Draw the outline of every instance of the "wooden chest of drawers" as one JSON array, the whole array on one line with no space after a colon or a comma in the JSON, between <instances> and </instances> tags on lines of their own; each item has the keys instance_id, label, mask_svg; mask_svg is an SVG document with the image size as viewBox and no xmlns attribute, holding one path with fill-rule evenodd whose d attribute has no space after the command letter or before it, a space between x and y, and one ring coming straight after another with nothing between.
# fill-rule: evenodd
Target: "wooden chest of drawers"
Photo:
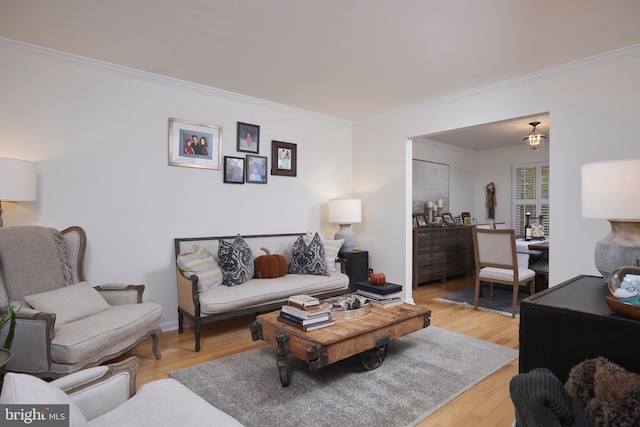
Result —
<instances>
[{"instance_id":1,"label":"wooden chest of drawers","mask_svg":"<svg viewBox=\"0 0 640 427\"><path fill-rule=\"evenodd\" d=\"M448 277L473 273L474 266L473 243L471 231L472 227L464 226L456 227L429 227L414 229L413 234L413 285L414 289L420 284L437 280L444 283Z\"/></svg>"}]
</instances>

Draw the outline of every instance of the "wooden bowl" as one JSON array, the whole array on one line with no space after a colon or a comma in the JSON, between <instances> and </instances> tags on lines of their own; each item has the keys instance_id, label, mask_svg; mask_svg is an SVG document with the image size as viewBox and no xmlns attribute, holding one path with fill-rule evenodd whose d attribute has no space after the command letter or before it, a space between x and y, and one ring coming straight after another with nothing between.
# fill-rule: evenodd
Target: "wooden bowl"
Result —
<instances>
[{"instance_id":1,"label":"wooden bowl","mask_svg":"<svg viewBox=\"0 0 640 427\"><path fill-rule=\"evenodd\" d=\"M615 313L622 316L640 320L640 305L635 305L620 301L618 298L611 296L606 296L605 300L610 309Z\"/></svg>"}]
</instances>

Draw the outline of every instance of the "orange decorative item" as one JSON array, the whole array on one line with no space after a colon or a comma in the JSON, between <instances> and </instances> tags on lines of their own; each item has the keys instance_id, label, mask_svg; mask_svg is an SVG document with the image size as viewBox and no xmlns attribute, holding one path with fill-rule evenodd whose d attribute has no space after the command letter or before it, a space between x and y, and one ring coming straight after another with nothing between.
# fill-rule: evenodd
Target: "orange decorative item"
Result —
<instances>
[{"instance_id":1,"label":"orange decorative item","mask_svg":"<svg viewBox=\"0 0 640 427\"><path fill-rule=\"evenodd\" d=\"M287 274L287 262L283 255L273 254L265 247L260 248L267 254L256 257L254 263L255 278L275 278L283 276Z\"/></svg>"},{"instance_id":2,"label":"orange decorative item","mask_svg":"<svg viewBox=\"0 0 640 427\"><path fill-rule=\"evenodd\" d=\"M374 272L372 273L371 273L369 278L370 282L372 285L381 286L385 284L386 282L386 277L384 273L380 272Z\"/></svg>"}]
</instances>

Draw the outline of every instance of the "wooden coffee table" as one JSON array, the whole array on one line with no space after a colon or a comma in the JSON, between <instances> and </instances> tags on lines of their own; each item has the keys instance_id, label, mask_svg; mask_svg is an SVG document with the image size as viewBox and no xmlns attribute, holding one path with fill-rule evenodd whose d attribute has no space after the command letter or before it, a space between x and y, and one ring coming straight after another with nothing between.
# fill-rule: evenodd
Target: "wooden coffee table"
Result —
<instances>
[{"instance_id":1,"label":"wooden coffee table","mask_svg":"<svg viewBox=\"0 0 640 427\"><path fill-rule=\"evenodd\" d=\"M281 383L284 388L289 385L289 375L287 359L289 355L301 360L306 361L310 370L315 370L358 354L364 368L368 370L378 368L384 359L388 343L400 337L429 326L431 311L423 307L407 304L386 308L371 307L371 312L354 319L336 320L336 325L308 332L278 321L279 311L259 315L250 326L253 341L263 340L277 349L277 365Z\"/></svg>"}]
</instances>

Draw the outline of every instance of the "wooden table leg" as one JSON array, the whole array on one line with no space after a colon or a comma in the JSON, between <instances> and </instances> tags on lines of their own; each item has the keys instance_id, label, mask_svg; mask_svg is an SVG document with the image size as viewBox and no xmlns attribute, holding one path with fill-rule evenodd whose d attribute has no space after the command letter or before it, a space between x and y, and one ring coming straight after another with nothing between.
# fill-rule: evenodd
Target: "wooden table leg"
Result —
<instances>
[{"instance_id":1,"label":"wooden table leg","mask_svg":"<svg viewBox=\"0 0 640 427\"><path fill-rule=\"evenodd\" d=\"M280 379L281 383L283 387L287 387L289 385L289 381L288 362L287 357L290 351L289 338L286 334L280 332L276 334L277 348L277 366Z\"/></svg>"}]
</instances>

